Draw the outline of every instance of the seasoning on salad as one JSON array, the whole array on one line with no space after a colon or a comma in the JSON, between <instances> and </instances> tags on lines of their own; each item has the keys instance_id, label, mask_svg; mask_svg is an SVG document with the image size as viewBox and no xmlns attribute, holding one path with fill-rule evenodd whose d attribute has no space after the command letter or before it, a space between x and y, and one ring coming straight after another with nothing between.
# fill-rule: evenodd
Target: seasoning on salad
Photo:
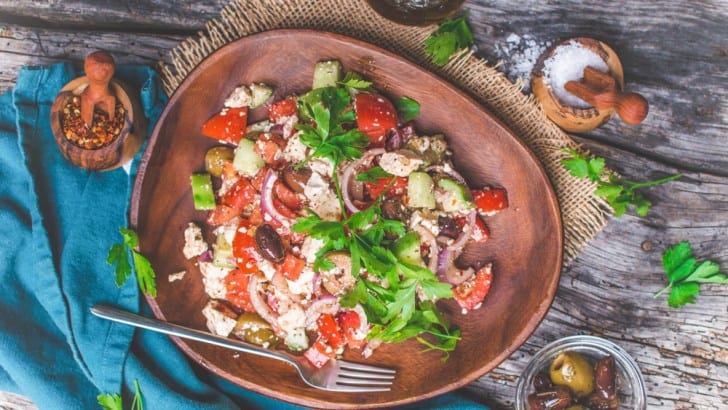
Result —
<instances>
[{"instance_id":1,"label":"seasoning on salad","mask_svg":"<svg viewBox=\"0 0 728 410\"><path fill-rule=\"evenodd\" d=\"M452 164L444 135L419 135L411 122L402 122L400 115L410 118L419 112L419 104L410 97L395 104L407 111L399 114L393 103L354 72L345 74L338 60L315 65L311 91L267 102L274 90L263 84L237 87L225 102L225 106L202 127L202 134L227 144L211 148L204 157L207 173L213 177L214 206L205 219L214 239L211 252L203 252L197 260L210 301L203 311L212 333L235 337L268 347L282 346L300 352L317 368L349 349L358 349L367 358L381 343L397 343L414 337L429 350L440 350L446 357L461 337L459 328L452 326L436 305L439 299L454 299L464 315L481 307L493 280L493 262L486 260L470 263L461 257L466 247L486 241L491 236L484 220L509 206L505 189L494 188L471 189ZM248 124L250 111L267 108L267 120Z\"/></svg>"}]
</instances>

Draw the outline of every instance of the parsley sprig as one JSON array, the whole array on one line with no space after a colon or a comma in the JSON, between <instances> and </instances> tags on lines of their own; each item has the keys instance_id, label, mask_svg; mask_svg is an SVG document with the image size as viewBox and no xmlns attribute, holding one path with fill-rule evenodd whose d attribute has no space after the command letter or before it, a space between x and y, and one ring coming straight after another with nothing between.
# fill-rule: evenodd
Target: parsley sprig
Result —
<instances>
[{"instance_id":1,"label":"parsley sprig","mask_svg":"<svg viewBox=\"0 0 728 410\"><path fill-rule=\"evenodd\" d=\"M131 229L120 228L120 233L123 238L123 243L119 244L113 244L110 249L107 258L107 263L111 265L116 265L115 270L115 277L117 286L121 287L126 281L131 274L132 266L127 255L131 254L133 263L137 276L139 287L144 293L152 297L156 297L155 273L148 259L139 253L139 242L138 235Z\"/></svg>"},{"instance_id":2,"label":"parsley sprig","mask_svg":"<svg viewBox=\"0 0 728 410\"><path fill-rule=\"evenodd\" d=\"M103 410L124 410L122 400L119 394L98 394L97 399L98 403L101 405ZM131 406L131 410L144 410L144 406L138 380L134 380L135 394Z\"/></svg>"},{"instance_id":3,"label":"parsley sprig","mask_svg":"<svg viewBox=\"0 0 728 410\"><path fill-rule=\"evenodd\" d=\"M663 255L663 265L669 284L664 288L656 293L654 297L658 297L668 290L670 291L668 298L668 305L673 308L678 308L690 303L695 303L695 298L700 292L699 283L728 283L728 276L720 272L720 268L717 263L707 260L698 262L693 255L689 242L683 241L671 247L667 248Z\"/></svg>"},{"instance_id":4,"label":"parsley sprig","mask_svg":"<svg viewBox=\"0 0 728 410\"><path fill-rule=\"evenodd\" d=\"M615 176L605 170L605 162L603 158L596 157L590 158L573 149L567 149L563 151L571 156L561 161L562 165L574 176L580 178L586 178L598 184L594 194L603 198L609 203L617 217L625 214L630 205L634 206L636 214L641 217L647 216L652 203L634 190L638 189L653 186L676 180L682 177L680 173L656 180L644 182L633 182Z\"/></svg>"},{"instance_id":5,"label":"parsley sprig","mask_svg":"<svg viewBox=\"0 0 728 410\"><path fill-rule=\"evenodd\" d=\"M460 17L444 22L426 39L424 43L426 47L425 52L430 56L435 64L442 66L446 64L454 54L461 50L469 48L474 42L472 33L464 17Z\"/></svg>"},{"instance_id":6,"label":"parsley sprig","mask_svg":"<svg viewBox=\"0 0 728 410\"><path fill-rule=\"evenodd\" d=\"M340 301L343 306L352 307L358 303L362 305L372 326L369 338L391 343L396 343L415 337L430 350L436 349L444 352L445 359L460 338L460 331L448 323L431 300L453 298L451 285L440 282L434 273L423 267L409 264L398 259L388 247L393 243L388 237L399 237L405 234L405 226L401 221L386 219L381 214L380 197L369 207L353 214L343 221L325 221L313 213L308 217L299 219L292 229L297 232L305 232L312 237L322 240L325 245L317 252L314 270L330 270L336 266L325 256L330 252L347 250L351 256L352 274L358 280L353 290ZM369 277L360 276L361 266L369 273ZM430 334L433 340L424 339L421 334ZM424 299L418 300L418 291L424 295ZM386 190L390 188L396 178L392 179Z\"/></svg>"}]
</instances>

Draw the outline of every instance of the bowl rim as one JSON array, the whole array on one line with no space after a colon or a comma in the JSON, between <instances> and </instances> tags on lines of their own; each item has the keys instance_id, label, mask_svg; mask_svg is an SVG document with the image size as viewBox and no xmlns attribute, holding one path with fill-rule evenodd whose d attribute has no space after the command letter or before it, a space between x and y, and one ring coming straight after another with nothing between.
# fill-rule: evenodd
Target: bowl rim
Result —
<instances>
[{"instance_id":1,"label":"bowl rim","mask_svg":"<svg viewBox=\"0 0 728 410\"><path fill-rule=\"evenodd\" d=\"M528 410L525 400L529 388L529 380L542 366L541 360L561 352L584 347L593 348L612 355L618 365L627 375L633 387L633 396L637 399L636 408L642 410L646 409L646 389L642 373L638 365L632 356L620 346L613 342L601 337L589 335L572 335L551 342L539 350L530 360L522 372L517 381L514 407L518 410Z\"/></svg>"}]
</instances>

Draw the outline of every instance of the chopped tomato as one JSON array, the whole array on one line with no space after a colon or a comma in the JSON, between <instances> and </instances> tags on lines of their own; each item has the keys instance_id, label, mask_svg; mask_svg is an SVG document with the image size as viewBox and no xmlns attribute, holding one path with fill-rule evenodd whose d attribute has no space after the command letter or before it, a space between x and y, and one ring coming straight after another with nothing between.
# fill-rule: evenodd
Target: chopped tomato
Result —
<instances>
[{"instance_id":1,"label":"chopped tomato","mask_svg":"<svg viewBox=\"0 0 728 410\"><path fill-rule=\"evenodd\" d=\"M260 169L256 175L252 178L251 183L256 190L260 192L262 189L262 185L268 172L269 168L265 167L261 169Z\"/></svg>"},{"instance_id":2,"label":"chopped tomato","mask_svg":"<svg viewBox=\"0 0 728 410\"><path fill-rule=\"evenodd\" d=\"M471 235L471 239L476 242L483 242L487 240L490 236L490 232L488 228L485 224L480 215L476 215L476 220L474 229Z\"/></svg>"},{"instance_id":3,"label":"chopped tomato","mask_svg":"<svg viewBox=\"0 0 728 410\"><path fill-rule=\"evenodd\" d=\"M298 216L294 211L289 208L278 199L277 198L273 198L273 205L278 212L282 215L288 218L293 219L297 218Z\"/></svg>"},{"instance_id":4,"label":"chopped tomato","mask_svg":"<svg viewBox=\"0 0 728 410\"><path fill-rule=\"evenodd\" d=\"M236 178L238 174L233 165L233 161L226 161L223 165L223 169L222 178L223 180L227 180L232 178Z\"/></svg>"},{"instance_id":5,"label":"chopped tomato","mask_svg":"<svg viewBox=\"0 0 728 410\"><path fill-rule=\"evenodd\" d=\"M473 199L479 211L485 214L493 213L508 208L508 203L507 194L504 189L492 188L493 189L473 190Z\"/></svg>"},{"instance_id":6,"label":"chopped tomato","mask_svg":"<svg viewBox=\"0 0 728 410\"><path fill-rule=\"evenodd\" d=\"M300 195L286 186L286 185L279 180L274 183L273 190L274 194L277 199L284 205L288 208L293 210L297 210L302 209L303 205L303 201Z\"/></svg>"},{"instance_id":7,"label":"chopped tomato","mask_svg":"<svg viewBox=\"0 0 728 410\"><path fill-rule=\"evenodd\" d=\"M279 163L281 158L280 151L281 153L281 147L273 141L260 138L256 141L254 149L256 153L258 153L266 164L275 165Z\"/></svg>"},{"instance_id":8,"label":"chopped tomato","mask_svg":"<svg viewBox=\"0 0 728 410\"><path fill-rule=\"evenodd\" d=\"M237 269L230 272L225 278L226 294L226 299L235 306L247 312L254 312L255 310L250 299L249 289L249 285L251 274L242 273Z\"/></svg>"},{"instance_id":9,"label":"chopped tomato","mask_svg":"<svg viewBox=\"0 0 728 410\"><path fill-rule=\"evenodd\" d=\"M268 109L268 115L270 119L274 122L278 122L282 118L291 116L297 114L298 110L297 103L297 99L294 95L285 99L276 102L271 105Z\"/></svg>"},{"instance_id":10,"label":"chopped tomato","mask_svg":"<svg viewBox=\"0 0 728 410\"><path fill-rule=\"evenodd\" d=\"M255 200L256 190L248 180L244 178L239 178L232 187L229 188L221 198L221 203L239 211L241 211Z\"/></svg>"},{"instance_id":11,"label":"chopped tomato","mask_svg":"<svg viewBox=\"0 0 728 410\"><path fill-rule=\"evenodd\" d=\"M236 264L242 273L253 273L258 272L257 261L257 254L255 241L250 222L243 219L238 226L232 244L233 252L233 256Z\"/></svg>"},{"instance_id":12,"label":"chopped tomato","mask_svg":"<svg viewBox=\"0 0 728 410\"><path fill-rule=\"evenodd\" d=\"M287 280L296 281L299 277L305 266L305 261L295 256L290 253L287 253L284 260L280 266L279 270Z\"/></svg>"},{"instance_id":13,"label":"chopped tomato","mask_svg":"<svg viewBox=\"0 0 728 410\"><path fill-rule=\"evenodd\" d=\"M453 289L454 298L464 311L470 311L479 308L490 289L492 281L492 263L488 263L484 267L477 271L475 275Z\"/></svg>"},{"instance_id":14,"label":"chopped tomato","mask_svg":"<svg viewBox=\"0 0 728 410\"><path fill-rule=\"evenodd\" d=\"M355 98L355 109L357 117L357 128L362 132L369 137L372 147L383 147L386 133L389 129L396 128L398 120L395 107L388 99L379 94L369 93L358 93Z\"/></svg>"},{"instance_id":15,"label":"chopped tomato","mask_svg":"<svg viewBox=\"0 0 728 410\"><path fill-rule=\"evenodd\" d=\"M318 334L319 334L321 339L328 343L332 348L337 349L344 343L343 337L340 329L333 315L325 313L320 315L316 322Z\"/></svg>"},{"instance_id":16,"label":"chopped tomato","mask_svg":"<svg viewBox=\"0 0 728 410\"><path fill-rule=\"evenodd\" d=\"M248 107L241 107L237 108L224 108L222 111L211 118L203 125L201 132L205 136L233 144L237 144L245 135L247 124Z\"/></svg>"},{"instance_id":17,"label":"chopped tomato","mask_svg":"<svg viewBox=\"0 0 728 410\"><path fill-rule=\"evenodd\" d=\"M321 340L318 340L312 344L310 348L305 351L304 356L314 367L319 368L323 367L331 358L330 354L334 350L324 344Z\"/></svg>"},{"instance_id":18,"label":"chopped tomato","mask_svg":"<svg viewBox=\"0 0 728 410\"><path fill-rule=\"evenodd\" d=\"M209 212L207 220L206 220L209 225L214 226L218 226L223 225L229 222L234 218L239 215L240 215L240 211L227 205L218 204L215 209Z\"/></svg>"},{"instance_id":19,"label":"chopped tomato","mask_svg":"<svg viewBox=\"0 0 728 410\"><path fill-rule=\"evenodd\" d=\"M366 335L360 335L356 333L361 326L361 319L356 311L342 311L337 314L336 319L349 347L357 349L363 347L366 343Z\"/></svg>"},{"instance_id":20,"label":"chopped tomato","mask_svg":"<svg viewBox=\"0 0 728 410\"><path fill-rule=\"evenodd\" d=\"M263 216L262 212L259 207L254 207L248 219L252 225L257 226L261 225L263 222Z\"/></svg>"},{"instance_id":21,"label":"chopped tomato","mask_svg":"<svg viewBox=\"0 0 728 410\"><path fill-rule=\"evenodd\" d=\"M368 181L364 183L368 193L372 199L378 198L384 191L386 189L392 178L379 178L376 182ZM397 177L393 185L389 188L388 195L397 196L401 196L407 194L407 187L408 183L406 178L402 177Z\"/></svg>"}]
</instances>

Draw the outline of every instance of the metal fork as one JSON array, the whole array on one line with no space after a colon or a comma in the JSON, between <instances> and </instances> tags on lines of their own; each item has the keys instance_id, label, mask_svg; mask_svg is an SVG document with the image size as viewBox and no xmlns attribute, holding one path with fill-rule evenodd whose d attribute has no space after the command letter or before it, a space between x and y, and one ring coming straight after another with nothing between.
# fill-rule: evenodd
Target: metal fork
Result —
<instances>
[{"instance_id":1,"label":"metal fork","mask_svg":"<svg viewBox=\"0 0 728 410\"><path fill-rule=\"evenodd\" d=\"M316 388L331 391L360 393L390 391L395 377L396 370L333 359L319 369L315 368L304 357L290 355L280 351L270 350L240 341L218 336L198 330L139 315L107 305L95 305L89 310L95 315L102 318L162 333L211 344L273 359L280 360L294 367L307 384Z\"/></svg>"}]
</instances>

